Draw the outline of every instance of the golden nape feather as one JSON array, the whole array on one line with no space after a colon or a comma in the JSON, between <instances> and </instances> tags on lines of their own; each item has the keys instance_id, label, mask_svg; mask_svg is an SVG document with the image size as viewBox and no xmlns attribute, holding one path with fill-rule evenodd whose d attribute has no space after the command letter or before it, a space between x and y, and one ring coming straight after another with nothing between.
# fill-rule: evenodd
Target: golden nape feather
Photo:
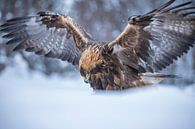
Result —
<instances>
[{"instance_id":1,"label":"golden nape feather","mask_svg":"<svg viewBox=\"0 0 195 129\"><path fill-rule=\"evenodd\" d=\"M189 2L183 3L178 5L172 6L175 0L169 0L168 2L153 10L142 15L134 16L130 17L125 28L115 39L110 42L102 42L96 41L80 26L69 16L51 12L40 12L36 15L32 16L16 18L7 21L0 26L0 32L4 33L3 38L9 39L7 44L15 46L14 50L16 51L23 50L47 57L60 59L64 61L67 61L79 68L81 75L84 77L85 81L89 83L93 89L110 90L120 90L135 87L142 87L158 83L167 78L177 78L173 75L163 75L158 72L170 65L193 47L195 42L195 7Z\"/></svg>"},{"instance_id":2,"label":"golden nape feather","mask_svg":"<svg viewBox=\"0 0 195 129\"><path fill-rule=\"evenodd\" d=\"M103 59L101 52L101 46L99 45L90 45L90 46L86 48L86 49L82 54L81 59L80 57L79 67L80 69L84 69L86 73L87 72L91 72L89 71L94 68L98 65L101 65L103 62L102 57Z\"/></svg>"}]
</instances>

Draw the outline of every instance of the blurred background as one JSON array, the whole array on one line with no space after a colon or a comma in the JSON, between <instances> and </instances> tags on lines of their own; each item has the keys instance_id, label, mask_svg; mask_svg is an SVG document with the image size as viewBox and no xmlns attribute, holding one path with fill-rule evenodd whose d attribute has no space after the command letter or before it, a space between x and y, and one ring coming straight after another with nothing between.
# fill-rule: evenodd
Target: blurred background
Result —
<instances>
[{"instance_id":1,"label":"blurred background","mask_svg":"<svg viewBox=\"0 0 195 129\"><path fill-rule=\"evenodd\" d=\"M39 129L69 128L88 128L99 129L97 128L127 129L132 128L137 129L142 128L159 129L163 128L170 129L174 128L181 129L194 129L195 127L195 61L195 49L191 49L187 54L162 72L182 76L179 79L167 80L161 84L149 89L134 90L117 93L96 93L86 84L81 80L78 70L66 62L58 60L41 57L32 53L22 52L12 52L11 47L5 45L6 40L0 37L0 129L29 129L34 128ZM0 25L6 20L14 17L32 15L36 14L39 11L52 11L68 15L70 16L82 26L96 39L102 41L110 41L118 35L126 26L128 17L132 15L143 14L160 5L168 0L76 0L0 0ZM175 4L186 2L186 0L177 0Z\"/></svg>"}]
</instances>

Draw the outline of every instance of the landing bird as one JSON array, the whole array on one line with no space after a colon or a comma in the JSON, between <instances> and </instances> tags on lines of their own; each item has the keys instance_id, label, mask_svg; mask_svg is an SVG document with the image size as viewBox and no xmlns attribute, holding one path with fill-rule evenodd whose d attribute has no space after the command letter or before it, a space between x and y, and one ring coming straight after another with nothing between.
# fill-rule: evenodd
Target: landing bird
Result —
<instances>
[{"instance_id":1,"label":"landing bird","mask_svg":"<svg viewBox=\"0 0 195 129\"><path fill-rule=\"evenodd\" d=\"M79 68L81 76L83 76L85 82L89 83L93 89L112 90L120 90L135 87L141 87L157 83L165 78L171 78L176 76L172 75L165 75L157 73L171 64L189 50L194 45L195 39L195 7L190 6L192 2L188 2L174 6L171 6L176 0L169 0L168 2L153 10L143 15L132 16L128 18L128 23L124 29L115 39L110 42L100 42L95 40L80 26L69 16L51 12L46 12L42 11L33 16L15 18L8 20L0 26L0 32L4 33L3 38L8 38L7 44L15 45L14 51L25 50L40 55L44 55L45 57L56 58L66 61L72 64L76 67Z\"/></svg>"}]
</instances>

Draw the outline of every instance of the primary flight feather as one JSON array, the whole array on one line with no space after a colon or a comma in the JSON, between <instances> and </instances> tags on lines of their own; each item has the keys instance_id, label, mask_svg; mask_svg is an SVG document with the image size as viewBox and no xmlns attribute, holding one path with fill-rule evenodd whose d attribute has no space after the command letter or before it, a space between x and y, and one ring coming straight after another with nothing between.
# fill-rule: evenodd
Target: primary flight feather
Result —
<instances>
[{"instance_id":1,"label":"primary flight feather","mask_svg":"<svg viewBox=\"0 0 195 129\"><path fill-rule=\"evenodd\" d=\"M91 87L94 89L119 90L135 87L139 87L153 84L162 80L167 77L176 77L171 75L155 74L171 64L185 53L192 47L194 46L195 40L195 7L191 6L192 1L174 6L169 6L176 0L171 0L163 5L143 15L135 16L130 17L127 25L123 31L112 42L100 42L95 40L80 26L71 18L68 16L50 12L40 12L34 16L15 18L7 21L2 25L0 27L1 32L6 33L3 37L9 39L7 44L16 44L14 51L24 50L48 57L61 59L62 60L71 63L79 68L81 74L85 79L85 81L90 83Z\"/></svg>"}]
</instances>

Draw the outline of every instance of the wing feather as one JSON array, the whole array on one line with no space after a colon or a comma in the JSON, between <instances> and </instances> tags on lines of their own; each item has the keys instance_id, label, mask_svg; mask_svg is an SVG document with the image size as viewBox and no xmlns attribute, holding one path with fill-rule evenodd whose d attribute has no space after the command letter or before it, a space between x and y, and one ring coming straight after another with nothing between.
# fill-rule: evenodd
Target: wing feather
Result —
<instances>
[{"instance_id":1,"label":"wing feather","mask_svg":"<svg viewBox=\"0 0 195 129\"><path fill-rule=\"evenodd\" d=\"M43 55L47 57L56 58L58 58L64 61L67 61L75 65L79 65L78 64L82 50L89 40L93 40L92 39L73 19L68 16L63 15L50 12L39 12L37 15L33 16L15 18L7 21L2 25L0 27L0 31L6 34L2 37L9 39L7 43L8 44L16 44L15 48L13 49L16 51L21 50L25 50L30 52L34 52L39 55Z\"/></svg>"},{"instance_id":2,"label":"wing feather","mask_svg":"<svg viewBox=\"0 0 195 129\"><path fill-rule=\"evenodd\" d=\"M193 15L195 11L195 7L188 6L193 2L188 2L171 7L169 6L176 0L171 0L166 3L160 7L149 12L144 15L129 18L129 23L124 30L118 37L108 44L111 49L115 49L117 44L126 49L121 49L121 51L114 50L113 52L117 52L121 60L120 53L129 48L129 51L133 51L133 58L137 57L137 65L134 61L134 66L144 68L145 71L154 72L161 70L165 68L171 64L185 53L187 53L190 48L194 46L195 40L195 16ZM129 64L132 64L133 59L129 58Z\"/></svg>"}]
</instances>

